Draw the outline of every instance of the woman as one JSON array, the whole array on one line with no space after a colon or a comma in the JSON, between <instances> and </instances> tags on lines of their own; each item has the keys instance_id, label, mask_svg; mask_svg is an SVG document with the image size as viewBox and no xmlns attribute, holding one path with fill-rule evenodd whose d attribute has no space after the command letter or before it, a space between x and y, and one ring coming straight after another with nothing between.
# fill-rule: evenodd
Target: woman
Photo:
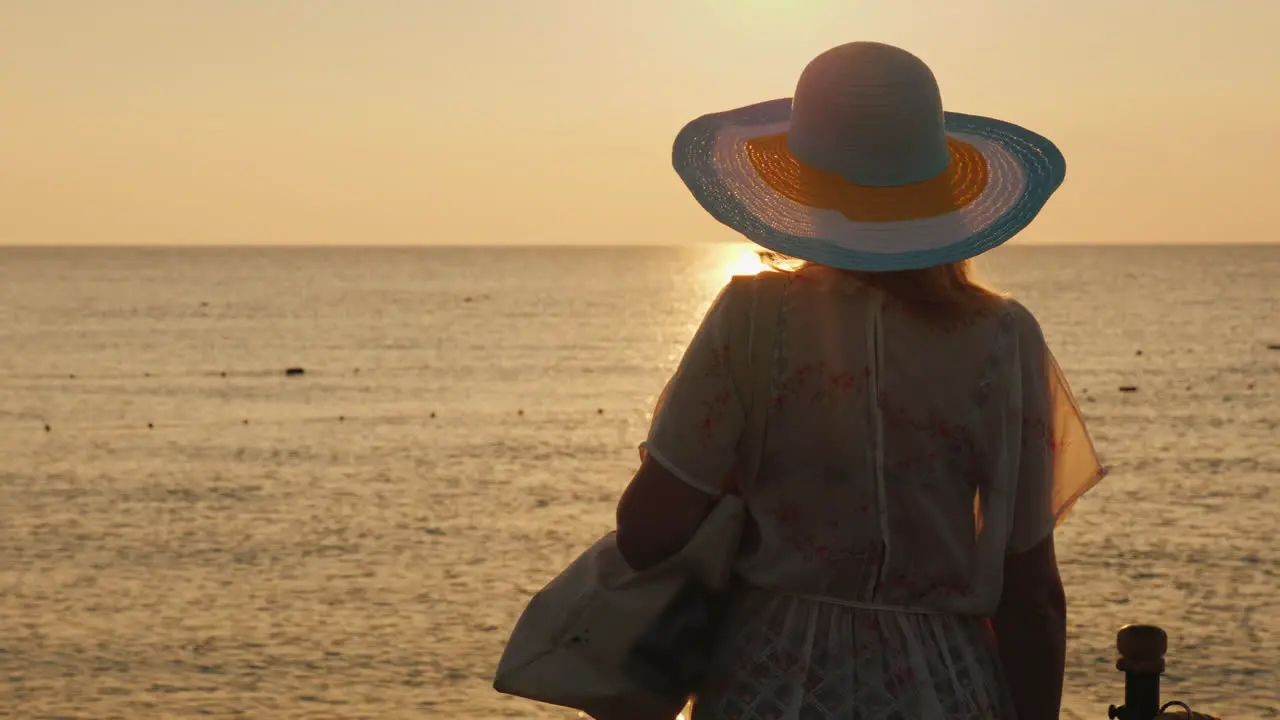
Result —
<instances>
[{"instance_id":1,"label":"woman","mask_svg":"<svg viewBox=\"0 0 1280 720\"><path fill-rule=\"evenodd\" d=\"M1065 162L1051 142L1025 129L991 119L943 112L935 77L919 59L895 47L855 42L823 53L803 71L794 97L704 117L688 125L675 142L675 167L705 210L769 251L793 259L777 328L770 402L759 474L741 489L753 523L737 567L738 583L709 678L695 700L694 719L856 718L1045 720L1058 717L1064 664L1065 609L1052 532L1072 504L1105 475L1065 380L1029 310L975 282L969 259L1005 241L1028 224L1064 178ZM642 452L643 462L617 508L617 544L629 564L653 566L686 544L714 503L736 460L746 408L728 370L731 318L751 312L751 299L735 283L717 297L663 394Z\"/></svg>"}]
</instances>

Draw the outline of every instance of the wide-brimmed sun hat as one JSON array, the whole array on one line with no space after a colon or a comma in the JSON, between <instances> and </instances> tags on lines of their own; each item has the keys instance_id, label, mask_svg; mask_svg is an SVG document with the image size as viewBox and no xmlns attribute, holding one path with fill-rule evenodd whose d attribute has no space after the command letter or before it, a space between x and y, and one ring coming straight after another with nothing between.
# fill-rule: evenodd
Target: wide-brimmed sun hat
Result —
<instances>
[{"instance_id":1,"label":"wide-brimmed sun hat","mask_svg":"<svg viewBox=\"0 0 1280 720\"><path fill-rule=\"evenodd\" d=\"M700 204L718 220L770 251L842 269L876 271L919 269L967 259L1003 243L1028 225L1065 178L1065 159L1051 141L1024 128L991 118L944 111L934 73L918 58L902 49L878 43L856 42L835 47L814 59L802 72L794 96L697 118L680 132L674 144L673 165Z\"/></svg>"}]
</instances>

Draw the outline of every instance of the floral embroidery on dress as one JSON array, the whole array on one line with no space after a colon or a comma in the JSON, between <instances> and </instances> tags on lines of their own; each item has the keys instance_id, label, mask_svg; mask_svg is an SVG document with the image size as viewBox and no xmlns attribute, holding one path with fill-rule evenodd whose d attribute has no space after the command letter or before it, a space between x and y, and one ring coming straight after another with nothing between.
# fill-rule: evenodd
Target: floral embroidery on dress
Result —
<instances>
[{"instance_id":1,"label":"floral embroidery on dress","mask_svg":"<svg viewBox=\"0 0 1280 720\"><path fill-rule=\"evenodd\" d=\"M830 405L842 402L856 401L858 396L865 392L870 372L866 366L849 369L830 368L825 362L803 364L786 372L777 380L772 396L774 408L796 401L817 405Z\"/></svg>"},{"instance_id":2,"label":"floral embroidery on dress","mask_svg":"<svg viewBox=\"0 0 1280 720\"><path fill-rule=\"evenodd\" d=\"M842 563L860 555L860 548L856 541L844 537L845 524L834 514L840 511L833 508L833 514L825 518L814 518L811 509L789 503L784 498L766 511L778 531L780 540L796 553L799 562L827 565ZM869 505L865 502L861 506L863 511L869 509Z\"/></svg>"},{"instance_id":3,"label":"floral embroidery on dress","mask_svg":"<svg viewBox=\"0 0 1280 720\"><path fill-rule=\"evenodd\" d=\"M730 348L728 342L723 342L718 346L711 348L711 361L705 369L705 374L709 377L717 378L723 381L731 378L730 353Z\"/></svg>"},{"instance_id":4,"label":"floral embroidery on dress","mask_svg":"<svg viewBox=\"0 0 1280 720\"><path fill-rule=\"evenodd\" d=\"M709 445L716 441L718 431L730 406L732 395L731 390L725 389L716 393L706 400L704 404L705 413L699 426L700 436L703 445Z\"/></svg>"},{"instance_id":5,"label":"floral embroidery on dress","mask_svg":"<svg viewBox=\"0 0 1280 720\"><path fill-rule=\"evenodd\" d=\"M709 348L708 355L701 371L702 381L708 392L702 403L702 412L696 428L696 434L703 447L712 446L718 441L727 416L733 409L734 393L730 363L730 350L728 342L722 342Z\"/></svg>"}]
</instances>

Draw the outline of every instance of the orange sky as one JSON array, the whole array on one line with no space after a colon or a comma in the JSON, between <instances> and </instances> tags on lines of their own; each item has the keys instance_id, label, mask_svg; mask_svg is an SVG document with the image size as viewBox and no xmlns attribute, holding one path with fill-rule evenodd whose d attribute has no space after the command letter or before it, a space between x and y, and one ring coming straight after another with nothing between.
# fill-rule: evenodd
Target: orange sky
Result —
<instances>
[{"instance_id":1,"label":"orange sky","mask_svg":"<svg viewBox=\"0 0 1280 720\"><path fill-rule=\"evenodd\" d=\"M790 94L802 65L824 48L854 39L878 40L907 47L935 68L948 109L1005 118L1052 137L1068 156L1068 182L1019 242L1274 242L1280 240L1272 215L1280 188L1280 0L452 0L0 0L0 244L372 243L682 243L735 237L703 214L669 167L670 142L682 124L696 115Z\"/></svg>"}]
</instances>

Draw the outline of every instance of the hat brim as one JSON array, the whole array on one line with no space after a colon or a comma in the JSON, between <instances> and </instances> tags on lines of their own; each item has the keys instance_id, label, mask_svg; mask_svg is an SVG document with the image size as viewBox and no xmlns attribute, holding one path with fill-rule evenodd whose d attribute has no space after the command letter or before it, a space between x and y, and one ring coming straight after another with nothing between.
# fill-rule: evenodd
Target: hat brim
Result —
<instances>
[{"instance_id":1,"label":"hat brim","mask_svg":"<svg viewBox=\"0 0 1280 720\"><path fill-rule=\"evenodd\" d=\"M868 188L844 201L853 208L821 207L793 193L781 192L776 178L763 177L758 160L760 139L787 133L790 125L791 100L787 98L705 116L688 124L677 137L673 151L673 165L696 199L713 217L763 247L785 255L843 269L871 271L912 270L965 260L1002 244L1030 224L1065 177L1065 161L1060 151L1047 139L1024 128L992 118L947 112L944 119L949 141L968 148L983 162L982 187L952 209L939 212L936 202L923 204L916 216L895 207L892 220L880 219L875 204L894 188Z\"/></svg>"}]
</instances>

